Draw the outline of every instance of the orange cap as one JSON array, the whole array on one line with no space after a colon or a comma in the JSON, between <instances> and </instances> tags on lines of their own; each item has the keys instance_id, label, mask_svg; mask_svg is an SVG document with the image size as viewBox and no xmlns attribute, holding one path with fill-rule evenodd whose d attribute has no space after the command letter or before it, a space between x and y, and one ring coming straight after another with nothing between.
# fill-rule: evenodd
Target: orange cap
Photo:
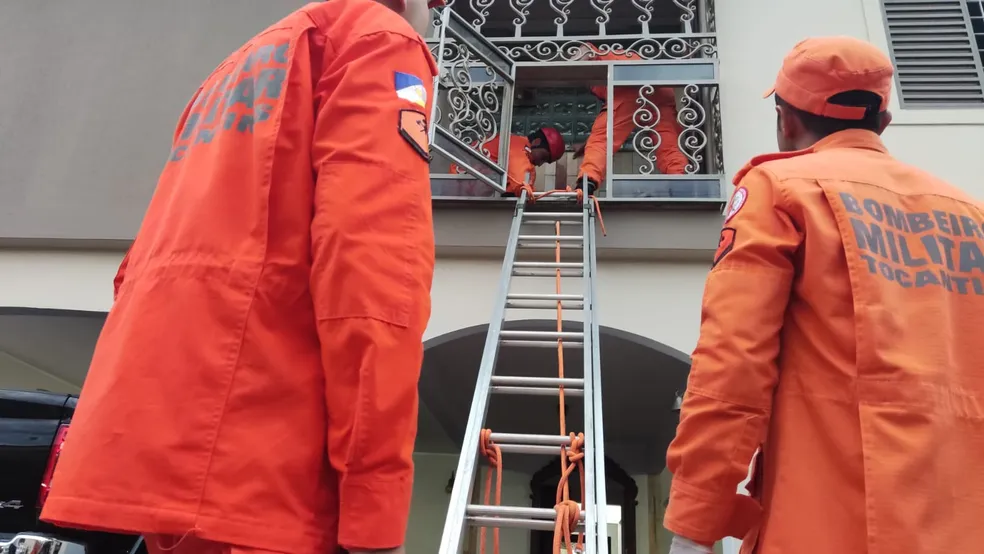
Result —
<instances>
[{"instance_id":1,"label":"orange cap","mask_svg":"<svg viewBox=\"0 0 984 554\"><path fill-rule=\"evenodd\" d=\"M887 110L891 93L894 70L890 59L872 44L855 38L837 36L812 38L799 42L784 59L774 86L765 93L763 98L776 94L791 106L815 115L839 119L858 120L865 118L866 108L831 104L827 101L833 96L847 91L860 90L872 92L881 98L879 113Z\"/></svg>"}]
</instances>

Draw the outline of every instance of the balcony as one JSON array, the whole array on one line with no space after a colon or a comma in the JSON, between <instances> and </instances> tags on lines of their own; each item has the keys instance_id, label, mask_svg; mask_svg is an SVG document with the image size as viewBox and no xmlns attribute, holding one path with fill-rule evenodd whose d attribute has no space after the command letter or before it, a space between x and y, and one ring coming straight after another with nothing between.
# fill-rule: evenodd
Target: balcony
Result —
<instances>
[{"instance_id":1,"label":"balcony","mask_svg":"<svg viewBox=\"0 0 984 554\"><path fill-rule=\"evenodd\" d=\"M585 143L606 98L614 98L614 116L594 132L605 136L607 157L595 156L608 170L597 195L602 201L719 210L725 199L716 37L712 0L452 0L437 18L428 42L440 68L434 119L432 181L434 200L489 201L501 196L507 162L490 155L489 144L499 140L499 152L507 150L500 128L524 136L542 126L554 126L564 135L569 151L559 162L537 169L536 188L541 191L574 183L581 160L572 158L573 145ZM620 141L629 136L613 150L612 137Z\"/></svg>"}]
</instances>

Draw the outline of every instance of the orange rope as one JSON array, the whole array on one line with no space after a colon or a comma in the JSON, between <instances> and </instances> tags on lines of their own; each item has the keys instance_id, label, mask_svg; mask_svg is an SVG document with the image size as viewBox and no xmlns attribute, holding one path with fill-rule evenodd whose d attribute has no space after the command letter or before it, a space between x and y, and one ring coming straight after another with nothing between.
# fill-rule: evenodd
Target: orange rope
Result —
<instances>
[{"instance_id":1,"label":"orange rope","mask_svg":"<svg viewBox=\"0 0 984 554\"><path fill-rule=\"evenodd\" d=\"M570 499L568 479L576 468L579 474L582 499L585 493L585 481L583 466L585 438L583 433L569 433L570 445L560 447L561 473L556 494L553 554L560 554L562 547L566 547L567 554L574 554L572 536L580 521L580 503ZM502 469L501 450L491 439L491 429L482 429L479 448L482 455L488 459L491 468L495 468L495 505L500 506ZM559 423L560 435L568 435L566 424L565 389L559 385ZM537 199L565 191L561 190L552 190L537 194L530 185L524 185L522 190L526 190L528 202L535 203ZM557 339L558 377L564 379L564 364L563 339ZM492 475L491 469L486 476L483 503L490 506ZM588 200L593 202L602 234L606 232L597 198L591 195ZM557 332L563 332L563 314L562 301L557 300ZM555 290L558 295L562 293L562 274L559 266L556 270ZM486 527L480 527L480 554L485 554L486 542ZM499 554L499 528L493 528L493 553ZM561 243L557 240L555 248L555 261L559 264L561 260ZM583 550L584 535L579 532L576 544L579 551ZM584 203L584 190L577 189L577 203ZM560 222L555 222L555 234L561 236ZM565 192L572 192L569 186Z\"/></svg>"},{"instance_id":2,"label":"orange rope","mask_svg":"<svg viewBox=\"0 0 984 554\"><path fill-rule=\"evenodd\" d=\"M501 448L491 440L492 431L488 429L482 429L479 448L482 455L487 458L491 467L495 469L496 488L495 493L495 506L501 505L502 471ZM490 505L491 487L493 475L491 470L487 472L484 490L483 501L484 505ZM499 554L499 528L495 527L493 531L493 550L494 554ZM480 553L484 554L486 545L486 527L482 526L480 530Z\"/></svg>"}]
</instances>

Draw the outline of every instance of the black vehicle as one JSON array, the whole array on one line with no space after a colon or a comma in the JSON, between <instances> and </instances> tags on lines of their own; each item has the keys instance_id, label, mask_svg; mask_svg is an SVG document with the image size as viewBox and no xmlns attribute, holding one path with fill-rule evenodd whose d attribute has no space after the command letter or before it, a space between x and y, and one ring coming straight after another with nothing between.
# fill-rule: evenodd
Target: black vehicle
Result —
<instances>
[{"instance_id":1,"label":"black vehicle","mask_svg":"<svg viewBox=\"0 0 984 554\"><path fill-rule=\"evenodd\" d=\"M0 554L126 554L144 552L142 540L135 536L59 528L40 521L39 516L49 490L51 480L63 444L68 433L78 396L40 391L22 391L0 390Z\"/></svg>"}]
</instances>

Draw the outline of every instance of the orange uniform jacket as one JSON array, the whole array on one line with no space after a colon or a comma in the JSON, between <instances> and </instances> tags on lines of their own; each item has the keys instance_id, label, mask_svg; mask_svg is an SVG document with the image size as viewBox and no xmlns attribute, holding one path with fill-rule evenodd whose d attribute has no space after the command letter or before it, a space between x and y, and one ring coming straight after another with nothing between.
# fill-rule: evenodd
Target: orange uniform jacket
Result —
<instances>
[{"instance_id":1,"label":"orange uniform jacket","mask_svg":"<svg viewBox=\"0 0 984 554\"><path fill-rule=\"evenodd\" d=\"M968 195L929 174L891 158L875 133L853 129L831 135L808 150L757 157L739 173L714 265L706 283L701 328L677 435L668 452L668 467L674 478L664 524L670 531L704 543L730 535L744 538L743 554L933 554L979 552L984 541L984 345L980 335L984 322L984 209ZM762 447L751 498L734 494L758 446Z\"/></svg>"},{"instance_id":2,"label":"orange uniform jacket","mask_svg":"<svg viewBox=\"0 0 984 554\"><path fill-rule=\"evenodd\" d=\"M388 548L403 543L410 503L423 331L429 317L434 251L426 136L435 65L423 41L399 15L370 0L336 0L309 4L256 36L221 64L195 94L178 123L171 153L141 228L117 278L118 296L107 318L42 518L66 526L183 536L187 533L212 541L297 553L333 553L338 543L347 548Z\"/></svg>"},{"instance_id":3,"label":"orange uniform jacket","mask_svg":"<svg viewBox=\"0 0 984 554\"><path fill-rule=\"evenodd\" d=\"M509 139L509 149L507 173L507 193L518 195L524 183L534 188L536 179L536 167L529 159L530 146L529 141L526 137L518 135L511 135ZM489 158L494 162L498 163L499 145L499 136L497 135L482 144L489 153ZM461 173L465 171L452 163L451 173Z\"/></svg>"},{"instance_id":4,"label":"orange uniform jacket","mask_svg":"<svg viewBox=\"0 0 984 554\"><path fill-rule=\"evenodd\" d=\"M641 106L638 102L641 90L637 87L614 87L614 99L607 99L607 86L591 87L591 92L601 100L606 102L606 106L597 116L586 144L581 169L581 175L586 175L600 185L605 180L607 164L606 138L607 134L607 117L613 116L613 151L621 147L640 123L652 126L659 138L653 138L656 168L663 174L685 174L688 162L678 144L681 131L677 118L676 100L672 87L655 88L653 93L645 96L659 110L659 120L651 107ZM596 54L594 60L638 60L641 58L625 53Z\"/></svg>"}]
</instances>

